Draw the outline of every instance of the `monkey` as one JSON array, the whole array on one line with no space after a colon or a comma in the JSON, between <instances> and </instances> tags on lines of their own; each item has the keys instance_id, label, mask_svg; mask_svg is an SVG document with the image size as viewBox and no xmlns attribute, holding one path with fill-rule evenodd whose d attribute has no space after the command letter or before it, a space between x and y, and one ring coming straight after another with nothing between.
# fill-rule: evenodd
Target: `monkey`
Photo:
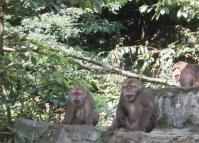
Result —
<instances>
[{"instance_id":1,"label":"monkey","mask_svg":"<svg viewBox=\"0 0 199 143\"><path fill-rule=\"evenodd\" d=\"M180 61L175 64L174 65L172 69L172 75L173 79L174 79L180 82L180 86L183 87L199 86L199 65L197 64L189 64L185 62L181 61Z\"/></svg>"},{"instance_id":2,"label":"monkey","mask_svg":"<svg viewBox=\"0 0 199 143\"><path fill-rule=\"evenodd\" d=\"M120 130L121 131L140 131L149 132L154 128L155 128L158 122L159 113L159 109L157 104L154 99L150 90L146 88L142 85L141 81L135 78L127 78L122 85L121 90L121 92L119 102L116 111L116 117L114 118L110 127L108 127L108 131Z\"/></svg>"},{"instance_id":3,"label":"monkey","mask_svg":"<svg viewBox=\"0 0 199 143\"><path fill-rule=\"evenodd\" d=\"M98 122L99 118L99 114L96 109L96 108L93 103L93 99L91 94L82 87L73 87L75 88L70 89L68 93L69 95L69 99L66 105L65 111L65 115L63 123L68 124L83 124L96 126Z\"/></svg>"}]
</instances>

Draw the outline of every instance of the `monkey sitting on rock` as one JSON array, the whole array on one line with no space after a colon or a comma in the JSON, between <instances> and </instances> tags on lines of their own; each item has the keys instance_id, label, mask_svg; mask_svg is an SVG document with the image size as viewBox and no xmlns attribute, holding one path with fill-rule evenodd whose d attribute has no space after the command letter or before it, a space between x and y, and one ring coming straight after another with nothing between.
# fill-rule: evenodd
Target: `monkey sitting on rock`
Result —
<instances>
[{"instance_id":1,"label":"monkey sitting on rock","mask_svg":"<svg viewBox=\"0 0 199 143\"><path fill-rule=\"evenodd\" d=\"M116 112L116 116L113 121L111 126L107 129L110 131L116 130L125 131L139 131L150 132L157 125L159 114L159 110L158 106L155 102L151 92L149 89L143 87L141 81L135 78L127 78L122 85L121 89L121 93L119 101Z\"/></svg>"},{"instance_id":2,"label":"monkey sitting on rock","mask_svg":"<svg viewBox=\"0 0 199 143\"><path fill-rule=\"evenodd\" d=\"M180 82L181 87L188 87L195 86L199 87L199 65L197 64L189 64L185 62L180 61L180 62L175 63L172 70L172 77L178 81Z\"/></svg>"},{"instance_id":3,"label":"monkey sitting on rock","mask_svg":"<svg viewBox=\"0 0 199 143\"><path fill-rule=\"evenodd\" d=\"M93 100L91 94L82 87L75 87L68 91L69 95L69 100L66 106L65 115L65 117L63 123L68 124L83 124L96 126L98 122L99 118L99 113L97 112L95 107L93 103L92 104Z\"/></svg>"}]
</instances>

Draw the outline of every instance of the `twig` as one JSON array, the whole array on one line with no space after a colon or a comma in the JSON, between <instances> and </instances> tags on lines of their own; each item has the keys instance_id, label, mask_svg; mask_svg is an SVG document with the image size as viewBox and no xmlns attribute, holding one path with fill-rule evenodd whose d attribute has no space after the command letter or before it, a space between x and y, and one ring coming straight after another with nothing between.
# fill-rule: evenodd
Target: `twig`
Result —
<instances>
[{"instance_id":1,"label":"twig","mask_svg":"<svg viewBox=\"0 0 199 143\"><path fill-rule=\"evenodd\" d=\"M8 52L24 52L28 50L29 48L22 47L18 48L14 47L14 48L7 47L3 47L3 51Z\"/></svg>"}]
</instances>

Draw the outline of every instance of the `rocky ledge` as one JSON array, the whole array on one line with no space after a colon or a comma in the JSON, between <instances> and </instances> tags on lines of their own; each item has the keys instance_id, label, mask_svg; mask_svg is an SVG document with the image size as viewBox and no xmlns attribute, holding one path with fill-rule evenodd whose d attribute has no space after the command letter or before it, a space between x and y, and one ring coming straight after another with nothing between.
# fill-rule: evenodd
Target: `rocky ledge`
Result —
<instances>
[{"instance_id":1,"label":"rocky ledge","mask_svg":"<svg viewBox=\"0 0 199 143\"><path fill-rule=\"evenodd\" d=\"M24 119L17 119L15 125L18 132L18 142L22 143L21 139L25 137L25 138L31 142L44 143L199 143L199 89L197 88L181 89L183 88L168 88L166 89L161 89L153 90L153 92L160 108L160 114L159 127L155 129L149 133L139 132L141 131L133 132L115 132L111 133L107 131L98 129L94 127L83 125L75 125L53 124L49 123L40 121L36 121Z\"/></svg>"},{"instance_id":2,"label":"rocky ledge","mask_svg":"<svg viewBox=\"0 0 199 143\"><path fill-rule=\"evenodd\" d=\"M151 132L150 133L146 133L138 131L134 132L117 132L111 133L107 131L99 130L94 127L83 125L76 125L52 124L44 122L39 121L39 122L34 121L25 119L17 119L16 124L16 128L20 133L24 135L28 138L33 142L42 143L199 143L199 132L196 130L188 128L180 129L155 129ZM17 142L23 142L19 140L23 139L19 137Z\"/></svg>"}]
</instances>

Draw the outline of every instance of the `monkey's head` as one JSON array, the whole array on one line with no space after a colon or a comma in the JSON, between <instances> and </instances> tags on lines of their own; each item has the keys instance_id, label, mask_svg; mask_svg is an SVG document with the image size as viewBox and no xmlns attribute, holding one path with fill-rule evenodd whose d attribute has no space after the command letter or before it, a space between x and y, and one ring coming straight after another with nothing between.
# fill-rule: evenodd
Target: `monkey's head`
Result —
<instances>
[{"instance_id":1,"label":"monkey's head","mask_svg":"<svg viewBox=\"0 0 199 143\"><path fill-rule=\"evenodd\" d=\"M139 94L141 90L143 87L143 86L140 80L133 78L127 78L122 85L121 93L121 97L122 95L126 100L127 101L134 101Z\"/></svg>"},{"instance_id":2,"label":"monkey's head","mask_svg":"<svg viewBox=\"0 0 199 143\"><path fill-rule=\"evenodd\" d=\"M69 100L73 105L78 106L82 106L88 94L88 92L82 87L76 87L72 88L69 92Z\"/></svg>"},{"instance_id":3,"label":"monkey's head","mask_svg":"<svg viewBox=\"0 0 199 143\"><path fill-rule=\"evenodd\" d=\"M182 71L183 71L187 64L187 63L181 61L179 62L178 62L173 66L172 71L172 75L173 79L177 80L178 82L180 80L180 76Z\"/></svg>"}]
</instances>

